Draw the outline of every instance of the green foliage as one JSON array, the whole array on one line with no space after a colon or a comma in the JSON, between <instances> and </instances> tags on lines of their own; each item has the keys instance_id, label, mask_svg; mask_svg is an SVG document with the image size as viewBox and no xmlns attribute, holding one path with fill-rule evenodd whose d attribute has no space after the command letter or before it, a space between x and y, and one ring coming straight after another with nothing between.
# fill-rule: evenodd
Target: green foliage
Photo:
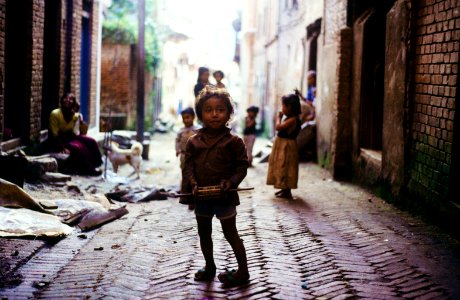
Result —
<instances>
[{"instance_id":1,"label":"green foliage","mask_svg":"<svg viewBox=\"0 0 460 300\"><path fill-rule=\"evenodd\" d=\"M138 16L137 5L138 1L134 0L112 0L112 4L104 13L103 27L102 36L103 40L118 44L132 44L137 43L138 31ZM160 59L160 50L156 32L156 24L154 19L155 1L153 0L146 0L145 17L145 64L146 68L149 72L154 74L158 66Z\"/></svg>"}]
</instances>

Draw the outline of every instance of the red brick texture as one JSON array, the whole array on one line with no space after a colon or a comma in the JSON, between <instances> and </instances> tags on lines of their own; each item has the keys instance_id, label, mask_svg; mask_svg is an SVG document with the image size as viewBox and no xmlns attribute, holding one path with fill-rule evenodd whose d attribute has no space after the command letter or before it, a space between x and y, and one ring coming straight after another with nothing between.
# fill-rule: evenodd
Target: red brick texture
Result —
<instances>
[{"instance_id":1,"label":"red brick texture","mask_svg":"<svg viewBox=\"0 0 460 300\"><path fill-rule=\"evenodd\" d=\"M44 2L39 0L33 0L32 9L33 9L32 16L32 45L30 54L32 59L31 65L30 76L31 76L30 83L30 128L29 138L32 140L38 140L39 138L41 126L41 115L43 68L43 51L44 15Z\"/></svg>"},{"instance_id":2,"label":"red brick texture","mask_svg":"<svg viewBox=\"0 0 460 300\"><path fill-rule=\"evenodd\" d=\"M43 55L44 47L43 40L44 34L45 0L29 0L32 4L32 9L28 23L31 34L31 45L28 59L30 59L30 67L27 71L27 96L30 102L29 121L30 126L26 135L31 141L35 141L39 139L41 124L41 110L42 102L47 100L42 98L43 72ZM60 12L55 16L58 20L61 38L59 44L60 49L59 88L59 94L62 95L65 91L65 85L66 79L70 80L70 91L74 93L79 100L80 94L80 69L81 25L83 6L83 0L73 0L72 20L67 20L67 7L70 1L64 0L60 0ZM97 44L98 40L99 14L99 0L94 0L90 3L92 8L90 12L92 36L90 78L91 82L90 89L90 125L96 123L96 100ZM0 0L0 120L0 133L3 132L4 112L4 107L5 101L13 101L8 99L4 100L4 60L5 42L5 12L5 0ZM66 47L69 47L71 52L70 71L70 77L66 78ZM72 22L72 27L70 32L66 30L68 22ZM68 40L66 36L71 33L70 45L67 45Z\"/></svg>"},{"instance_id":3,"label":"red brick texture","mask_svg":"<svg viewBox=\"0 0 460 300\"><path fill-rule=\"evenodd\" d=\"M427 198L445 198L448 193L448 184L451 164L455 107L455 98L457 94L458 66L460 31L460 1L452 0L441 1L427 0L421 0L417 11L416 32L416 43L415 72L414 76L415 92L413 99L413 120L410 128L412 141L411 152L411 167L409 177L409 186L410 190Z\"/></svg>"},{"instance_id":4,"label":"red brick texture","mask_svg":"<svg viewBox=\"0 0 460 300\"><path fill-rule=\"evenodd\" d=\"M112 104L112 111L127 113L130 111L136 108L132 107L136 97L135 90L133 91L131 87L131 71L133 68L133 60L131 59L132 53L130 45L116 45L104 42L102 47L103 55L101 63L101 112L108 112L110 104Z\"/></svg>"},{"instance_id":5,"label":"red brick texture","mask_svg":"<svg viewBox=\"0 0 460 300\"><path fill-rule=\"evenodd\" d=\"M2 139L3 127L4 117L3 119L4 111L4 53L5 45L4 41L5 33L5 0L0 0L0 143Z\"/></svg>"}]
</instances>

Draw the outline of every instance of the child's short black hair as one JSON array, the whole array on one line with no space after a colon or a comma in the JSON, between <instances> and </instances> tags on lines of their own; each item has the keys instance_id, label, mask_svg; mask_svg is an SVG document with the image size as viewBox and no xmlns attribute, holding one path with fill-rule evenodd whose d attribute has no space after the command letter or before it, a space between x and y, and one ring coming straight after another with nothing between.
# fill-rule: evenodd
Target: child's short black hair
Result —
<instances>
[{"instance_id":1,"label":"child's short black hair","mask_svg":"<svg viewBox=\"0 0 460 300\"><path fill-rule=\"evenodd\" d=\"M245 110L249 113L250 112L255 112L253 113L258 114L259 110L260 109L256 106L251 106Z\"/></svg>"},{"instance_id":2,"label":"child's short black hair","mask_svg":"<svg viewBox=\"0 0 460 300\"><path fill-rule=\"evenodd\" d=\"M186 114L193 115L191 116L195 117L195 112L193 108L192 107L188 107L184 109L181 112L181 114L182 116Z\"/></svg>"},{"instance_id":3,"label":"child's short black hair","mask_svg":"<svg viewBox=\"0 0 460 300\"><path fill-rule=\"evenodd\" d=\"M289 94L282 97L282 103L290 108L290 113L293 115L298 116L301 112L301 107L298 95L294 94Z\"/></svg>"},{"instance_id":4,"label":"child's short black hair","mask_svg":"<svg viewBox=\"0 0 460 300\"><path fill-rule=\"evenodd\" d=\"M195 108L196 114L199 120L202 121L202 112L203 106L206 101L212 97L216 97L224 101L231 118L234 112L233 102L231 96L225 88L220 88L210 85L206 85L200 92L196 99Z\"/></svg>"},{"instance_id":5,"label":"child's short black hair","mask_svg":"<svg viewBox=\"0 0 460 300\"><path fill-rule=\"evenodd\" d=\"M214 72L213 75L215 78L217 74L220 74L221 78L224 78L224 73L222 71L218 70Z\"/></svg>"}]
</instances>

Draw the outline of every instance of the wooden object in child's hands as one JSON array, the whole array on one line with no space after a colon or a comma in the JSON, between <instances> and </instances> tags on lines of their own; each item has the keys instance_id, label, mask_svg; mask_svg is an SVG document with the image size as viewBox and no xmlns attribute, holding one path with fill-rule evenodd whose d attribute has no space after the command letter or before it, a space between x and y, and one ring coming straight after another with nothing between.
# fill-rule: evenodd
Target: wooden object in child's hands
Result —
<instances>
[{"instance_id":1,"label":"wooden object in child's hands","mask_svg":"<svg viewBox=\"0 0 460 300\"><path fill-rule=\"evenodd\" d=\"M225 194L219 185L215 185L217 186L213 186L199 187L198 190L197 197L200 199L208 199L219 198L223 196ZM194 195L191 193L185 193L183 194L170 194L167 196L174 197L190 197ZM248 187L250 188L243 188L231 189L227 192L234 192L251 190L255 189L252 187Z\"/></svg>"}]
</instances>

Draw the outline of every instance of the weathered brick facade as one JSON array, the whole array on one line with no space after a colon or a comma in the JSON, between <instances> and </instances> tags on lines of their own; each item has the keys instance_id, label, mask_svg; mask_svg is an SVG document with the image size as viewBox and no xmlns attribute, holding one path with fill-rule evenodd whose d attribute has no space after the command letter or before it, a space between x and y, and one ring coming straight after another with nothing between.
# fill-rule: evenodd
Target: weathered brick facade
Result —
<instances>
[{"instance_id":1,"label":"weathered brick facade","mask_svg":"<svg viewBox=\"0 0 460 300\"><path fill-rule=\"evenodd\" d=\"M32 44L30 48L31 61L30 80L30 126L29 138L32 140L39 140L41 125L42 89L43 73L43 44L44 22L44 2L39 0L33 0L32 7L32 18L31 22L32 36L31 40Z\"/></svg>"},{"instance_id":2,"label":"weathered brick facade","mask_svg":"<svg viewBox=\"0 0 460 300\"><path fill-rule=\"evenodd\" d=\"M330 169L337 179L348 172L355 178L374 187L388 189L396 199L415 200L437 207L447 207L452 212L456 211L447 199L459 203L454 190L459 181L452 177L458 173L458 150L453 149L458 143L459 133L455 132L456 102L458 98L458 80L460 25L460 1L425 0L421 1L397 0L391 4L351 1L326 0L325 5L319 58L318 97L318 155L320 164ZM380 96L383 104L377 103Z\"/></svg>"},{"instance_id":3,"label":"weathered brick facade","mask_svg":"<svg viewBox=\"0 0 460 300\"><path fill-rule=\"evenodd\" d=\"M456 107L455 102L457 92L459 56L460 24L460 1L444 1L422 0L417 8L416 32L415 85L415 93L413 99L413 119L411 125L411 137L412 141L411 150L412 156L409 178L409 187L411 191L428 198L445 199L449 192L449 177L451 172L452 154L452 147L454 135L454 119Z\"/></svg>"},{"instance_id":4,"label":"weathered brick facade","mask_svg":"<svg viewBox=\"0 0 460 300\"><path fill-rule=\"evenodd\" d=\"M100 100L101 119L106 119L110 111L112 118L116 117L119 120L113 120L112 125L120 130L124 126L134 126L137 103L137 73L136 44L114 44L106 39L102 44L101 75L101 102ZM148 101L152 101L151 94L154 86L155 76L146 70L145 75L145 96L144 101L146 109L148 106Z\"/></svg>"},{"instance_id":5,"label":"weathered brick facade","mask_svg":"<svg viewBox=\"0 0 460 300\"><path fill-rule=\"evenodd\" d=\"M4 67L3 69L4 63L4 53L5 45L4 41L5 33L5 0L0 0L0 143L2 140L3 127L4 119Z\"/></svg>"},{"instance_id":6,"label":"weathered brick facade","mask_svg":"<svg viewBox=\"0 0 460 300\"><path fill-rule=\"evenodd\" d=\"M48 111L57 107L58 97L67 91L73 92L80 100L80 76L81 72L80 63L83 11L85 6L87 12L85 17L90 19L89 79L90 83L89 88L88 107L90 126L94 126L97 112L96 107L96 77L98 65L97 56L97 44L99 40L99 0L28 0L23 2L22 13L15 5L10 12L5 0L0 2L0 79L2 83L0 87L0 132L3 133L5 128L9 126L7 133L11 131L14 138L20 138L22 144L39 140L41 130L47 128L46 123ZM16 83L24 92L23 101L14 96L17 91L5 96L5 77L9 76L8 72L14 72L14 76L22 79ZM23 62L19 71L5 68L5 52L10 42L16 44L10 48L10 59ZM22 41L18 38L9 41L6 31L11 30L10 36L14 36L15 25L13 21L8 28L8 20L14 20L21 19L24 26L21 30L25 34L21 35ZM5 114L12 115L16 110L23 114L17 115L25 125L14 124L10 121L5 121ZM19 56L14 53L17 47L26 49L23 56ZM0 137L0 142L12 137ZM49 57L56 67L51 66ZM8 103L9 110L5 108L5 103ZM14 104L19 101L26 102L21 104ZM44 77L46 67L48 76ZM55 76L50 80L49 74ZM27 47L20 47L21 43ZM48 34L45 39L45 30ZM46 93L44 89L46 81ZM44 47L47 42L48 48Z\"/></svg>"},{"instance_id":7,"label":"weathered brick facade","mask_svg":"<svg viewBox=\"0 0 460 300\"><path fill-rule=\"evenodd\" d=\"M134 59L133 47L129 45L112 44L107 42L103 42L102 50L104 54L101 63L101 111L105 117L110 111L110 105L113 114L118 113L125 114L125 118L129 117L130 113L135 111L136 99Z\"/></svg>"},{"instance_id":8,"label":"weathered brick facade","mask_svg":"<svg viewBox=\"0 0 460 300\"><path fill-rule=\"evenodd\" d=\"M90 87L90 106L89 123L95 126L97 123L98 114L98 110L99 106L97 104L98 95L97 94L98 89L97 85L98 83L97 79L98 65L98 43L100 23L103 20L99 20L99 15L100 15L98 3L93 2L90 19L91 21L91 50Z\"/></svg>"}]
</instances>

